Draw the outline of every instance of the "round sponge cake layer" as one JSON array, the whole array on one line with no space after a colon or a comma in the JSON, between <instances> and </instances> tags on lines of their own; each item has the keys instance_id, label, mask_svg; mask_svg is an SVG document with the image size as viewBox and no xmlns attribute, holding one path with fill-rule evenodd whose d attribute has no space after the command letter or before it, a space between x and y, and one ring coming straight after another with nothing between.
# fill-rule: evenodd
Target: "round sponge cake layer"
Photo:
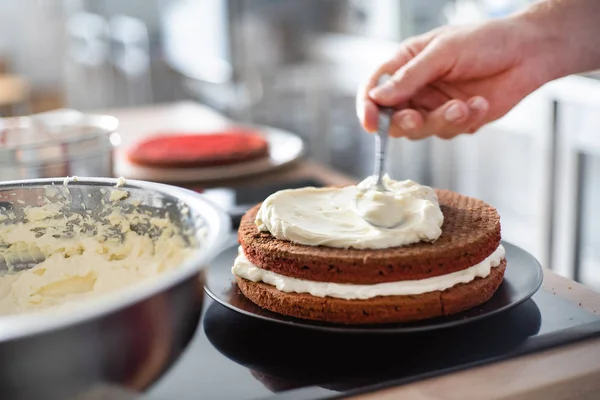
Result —
<instances>
[{"instance_id":1,"label":"round sponge cake layer","mask_svg":"<svg viewBox=\"0 0 600 400\"><path fill-rule=\"evenodd\" d=\"M268 141L258 134L240 129L233 129L228 131L211 133L189 134L167 134L153 137L138 143L132 148L127 151L128 158L132 163L143 166L169 168L208 167L222 166L245 162L268 156Z\"/></svg>"},{"instance_id":2,"label":"round sponge cake layer","mask_svg":"<svg viewBox=\"0 0 600 400\"><path fill-rule=\"evenodd\" d=\"M423 279L455 272L476 265L493 253L500 243L501 236L500 217L495 209L482 201L445 190L436 190L444 217L441 236L433 243L421 242L406 246L375 250L362 250L300 245L277 239L267 232L259 232L254 221L260 205L256 205L243 216L237 236L248 260L263 269L272 271L282 275L313 281L360 284L368 284Z\"/></svg>"},{"instance_id":3,"label":"round sponge cake layer","mask_svg":"<svg viewBox=\"0 0 600 400\"><path fill-rule=\"evenodd\" d=\"M501 264L497 267L492 268L491 274L484 278L478 278L471 282L457 285L444 291L438 291L412 296L385 296L364 300L349 300L327 297L317 297L309 294L287 293L280 291L273 286L262 283L252 282L236 276L238 286L243 294L255 304L270 311L298 318L335 323L357 324L398 323L408 322L455 314L482 304L491 298L502 282L506 266L506 260L502 260Z\"/></svg>"}]
</instances>

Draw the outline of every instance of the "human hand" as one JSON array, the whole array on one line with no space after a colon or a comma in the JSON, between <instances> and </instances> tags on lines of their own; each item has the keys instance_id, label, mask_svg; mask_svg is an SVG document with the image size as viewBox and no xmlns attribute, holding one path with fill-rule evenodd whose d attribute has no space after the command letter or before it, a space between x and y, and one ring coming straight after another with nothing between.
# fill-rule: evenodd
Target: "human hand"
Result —
<instances>
[{"instance_id":1,"label":"human hand","mask_svg":"<svg viewBox=\"0 0 600 400\"><path fill-rule=\"evenodd\" d=\"M464 27L446 26L403 42L394 56L379 67L359 90L357 96L357 113L364 128L369 132L376 132L378 111L377 104L397 109L393 116L390 131L391 136L418 139L433 135L448 139L463 133L473 133L483 125L503 116L521 100L536 89L553 78L551 61L545 48L539 31L525 22L513 19L503 19L476 26ZM376 87L378 79L382 74L389 74L393 77L384 85Z\"/></svg>"}]
</instances>

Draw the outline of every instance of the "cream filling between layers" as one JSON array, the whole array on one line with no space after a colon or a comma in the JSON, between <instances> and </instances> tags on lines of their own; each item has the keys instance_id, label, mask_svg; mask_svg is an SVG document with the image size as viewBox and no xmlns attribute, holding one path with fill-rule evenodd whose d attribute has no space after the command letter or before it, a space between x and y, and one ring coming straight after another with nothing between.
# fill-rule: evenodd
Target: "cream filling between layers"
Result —
<instances>
[{"instance_id":1,"label":"cream filling between layers","mask_svg":"<svg viewBox=\"0 0 600 400\"><path fill-rule=\"evenodd\" d=\"M274 286L280 291L288 293L305 293L320 297L332 297L350 300L368 299L380 296L417 295L437 291L443 291L461 283L468 283L478 278L484 278L490 275L491 268L499 266L501 262L505 257L505 249L501 244L493 253L481 262L466 269L443 275L424 279L381 283L370 285L344 284L312 281L294 278L263 269L251 263L246 257L240 247L232 269L232 274L254 282L262 282Z\"/></svg>"}]
</instances>

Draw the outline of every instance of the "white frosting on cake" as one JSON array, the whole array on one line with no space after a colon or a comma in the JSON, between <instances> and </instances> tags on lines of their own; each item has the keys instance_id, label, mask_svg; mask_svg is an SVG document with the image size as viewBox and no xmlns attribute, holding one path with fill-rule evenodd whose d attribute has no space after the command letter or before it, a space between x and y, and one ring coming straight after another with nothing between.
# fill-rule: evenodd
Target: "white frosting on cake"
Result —
<instances>
[{"instance_id":1,"label":"white frosting on cake","mask_svg":"<svg viewBox=\"0 0 600 400\"><path fill-rule=\"evenodd\" d=\"M339 188L318 188L310 187L278 191L267 198L262 204L257 214L255 222L259 230L270 232L275 238L309 246L324 246L340 248L371 249L380 249L405 245L421 241L434 241L440 236L443 217L436 195L432 188L418 184L410 180L394 181L385 175L384 181L388 191L384 193L372 190L375 177L369 177L358 185Z\"/></svg>"}]
</instances>

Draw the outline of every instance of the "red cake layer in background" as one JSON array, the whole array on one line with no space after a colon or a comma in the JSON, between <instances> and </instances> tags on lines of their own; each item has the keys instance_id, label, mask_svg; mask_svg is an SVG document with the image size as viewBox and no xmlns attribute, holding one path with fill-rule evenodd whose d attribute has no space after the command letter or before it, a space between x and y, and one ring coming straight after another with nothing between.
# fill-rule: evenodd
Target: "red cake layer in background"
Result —
<instances>
[{"instance_id":1,"label":"red cake layer in background","mask_svg":"<svg viewBox=\"0 0 600 400\"><path fill-rule=\"evenodd\" d=\"M185 133L167 132L155 135L139 142L127 150L127 158L134 164L151 167L168 168L211 167L229 165L257 159L268 156L269 149L267 140L254 131L236 128L223 131L196 133Z\"/></svg>"}]
</instances>

